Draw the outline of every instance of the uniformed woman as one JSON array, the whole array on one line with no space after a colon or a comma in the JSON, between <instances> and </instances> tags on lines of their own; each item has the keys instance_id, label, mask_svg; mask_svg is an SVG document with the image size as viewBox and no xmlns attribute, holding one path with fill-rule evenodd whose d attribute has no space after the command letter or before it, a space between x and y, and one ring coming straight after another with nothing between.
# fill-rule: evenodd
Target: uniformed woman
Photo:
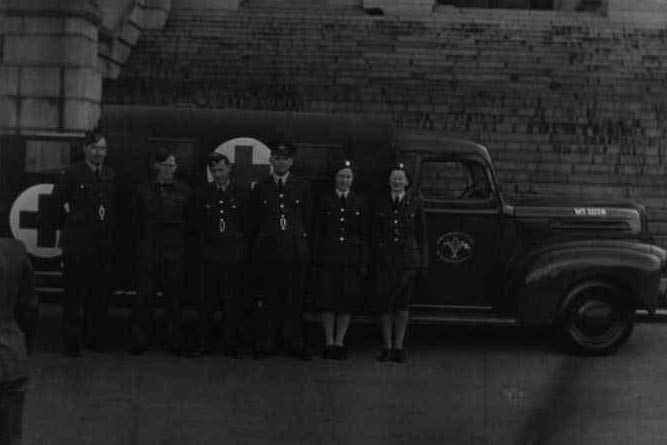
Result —
<instances>
[{"instance_id":1,"label":"uniformed woman","mask_svg":"<svg viewBox=\"0 0 667 445\"><path fill-rule=\"evenodd\" d=\"M404 347L404 340L409 316L408 308L414 289L417 270L426 265L424 219L422 203L417 194L409 192L410 180L403 164L399 163L390 170L388 185L390 189L377 197L373 212L373 256L375 268L375 295L370 305L380 313L383 339L383 348L377 360L404 363L407 357Z\"/></svg>"},{"instance_id":2,"label":"uniformed woman","mask_svg":"<svg viewBox=\"0 0 667 445\"><path fill-rule=\"evenodd\" d=\"M246 234L245 235L247 191L238 187L231 179L232 166L228 158L220 153L214 152L208 155L207 166L213 179L211 183L206 185L201 192L198 207L201 263L200 268L200 345L192 355L197 356L211 352L214 348L211 332L213 316L219 306L222 310L224 355L235 358L240 358L237 341L237 327L242 311L241 293L248 254Z\"/></svg>"},{"instance_id":3,"label":"uniformed woman","mask_svg":"<svg viewBox=\"0 0 667 445\"><path fill-rule=\"evenodd\" d=\"M344 343L345 335L350 322L351 313L359 309L361 300L361 280L366 271L368 251L368 216L364 198L350 189L354 179L354 171L352 161L346 160L335 167L335 188L320 197L315 215L314 233L315 263L317 268L319 289L317 301L319 308L322 312L322 321L325 337L324 359L346 360L347 352Z\"/></svg>"}]
</instances>

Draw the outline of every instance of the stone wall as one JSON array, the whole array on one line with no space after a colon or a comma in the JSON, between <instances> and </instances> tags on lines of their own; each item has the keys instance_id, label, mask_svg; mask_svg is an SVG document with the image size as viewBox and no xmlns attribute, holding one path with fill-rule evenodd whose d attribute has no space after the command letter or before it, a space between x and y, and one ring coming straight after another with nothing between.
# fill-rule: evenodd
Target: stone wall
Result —
<instances>
[{"instance_id":1,"label":"stone wall","mask_svg":"<svg viewBox=\"0 0 667 445\"><path fill-rule=\"evenodd\" d=\"M396 127L444 131L461 134L489 146L507 194L514 196L563 194L599 198L637 199L649 207L653 230L663 245L667 242L667 122L667 31L614 21L598 15L555 12L460 10L418 19L304 11L279 12L243 11L233 12L173 11L163 32L144 34L119 80L105 84L105 101L112 103L162 104L192 103L198 106L341 113L365 113L388 117Z\"/></svg>"},{"instance_id":2,"label":"stone wall","mask_svg":"<svg viewBox=\"0 0 667 445\"><path fill-rule=\"evenodd\" d=\"M100 113L101 87L101 76L97 68L97 27L100 22L100 14L95 4L85 0L73 0L69 2L23 0L8 0L2 3L2 30L0 76L0 133L14 133L20 130L24 134L59 134L80 132L95 125Z\"/></svg>"}]
</instances>

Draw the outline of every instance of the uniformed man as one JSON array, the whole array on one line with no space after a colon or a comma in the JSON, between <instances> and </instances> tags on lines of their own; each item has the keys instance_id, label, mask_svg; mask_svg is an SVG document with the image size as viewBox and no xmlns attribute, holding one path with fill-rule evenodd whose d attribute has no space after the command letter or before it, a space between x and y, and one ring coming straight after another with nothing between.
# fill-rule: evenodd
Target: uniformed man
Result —
<instances>
[{"instance_id":1,"label":"uniformed man","mask_svg":"<svg viewBox=\"0 0 667 445\"><path fill-rule=\"evenodd\" d=\"M35 331L37 316L37 299L34 286L33 270L24 245L20 241L0 237L0 444L21 444L23 411L27 378L27 356L30 351Z\"/></svg>"},{"instance_id":2,"label":"uniformed man","mask_svg":"<svg viewBox=\"0 0 667 445\"><path fill-rule=\"evenodd\" d=\"M200 268L200 345L194 352L195 356L211 352L214 348L211 332L213 316L218 306L222 307L224 355L239 359L237 327L242 315L244 278L248 256L247 238L245 234L248 191L237 186L231 179L232 166L227 156L214 152L207 157L207 166L213 179L211 183L206 185L200 193L198 207L201 263Z\"/></svg>"},{"instance_id":3,"label":"uniformed man","mask_svg":"<svg viewBox=\"0 0 667 445\"><path fill-rule=\"evenodd\" d=\"M155 153L154 160L155 178L139 186L135 196L135 214L138 233L138 251L137 264L138 284L137 295L133 309L132 332L133 342L128 351L133 354L140 354L147 351L152 322L151 303L156 291L161 290L166 319L167 334L164 342L168 352L181 356L185 351L181 322L181 299L184 291L186 238L190 229L190 219L193 210L192 201L192 192L189 186L173 177L177 167L175 155L167 149L160 149Z\"/></svg>"},{"instance_id":4,"label":"uniformed man","mask_svg":"<svg viewBox=\"0 0 667 445\"><path fill-rule=\"evenodd\" d=\"M107 316L113 253L112 244L114 221L114 170L104 163L107 152L106 138L98 132L92 131L85 134L83 142L84 160L65 169L56 183L52 193L52 216L62 228L60 243L63 250L64 280L65 291L62 302L63 310L63 353L68 356L79 357L83 345L94 351L103 352L108 347Z\"/></svg>"},{"instance_id":5,"label":"uniformed man","mask_svg":"<svg viewBox=\"0 0 667 445\"><path fill-rule=\"evenodd\" d=\"M309 182L290 175L295 147L288 143L280 143L272 148L270 160L272 171L271 175L258 183L252 191L250 199L250 217L253 246L252 256L260 285L258 305L258 318L256 344L256 353L259 358L275 353L277 347L276 338L279 334L284 352L290 356L306 360L312 358L305 347L302 332L303 298L309 255L309 232L312 210L311 188Z\"/></svg>"}]
</instances>

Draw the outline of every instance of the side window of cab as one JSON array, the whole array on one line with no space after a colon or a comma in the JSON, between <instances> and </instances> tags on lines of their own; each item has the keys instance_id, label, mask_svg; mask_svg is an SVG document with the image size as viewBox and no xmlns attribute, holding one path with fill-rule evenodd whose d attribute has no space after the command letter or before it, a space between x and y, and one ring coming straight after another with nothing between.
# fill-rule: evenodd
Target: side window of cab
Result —
<instances>
[{"instance_id":1,"label":"side window of cab","mask_svg":"<svg viewBox=\"0 0 667 445\"><path fill-rule=\"evenodd\" d=\"M483 164L474 160L448 159L446 160L423 160L421 167L420 189L424 199L432 201L483 201L492 198L492 187Z\"/></svg>"}]
</instances>

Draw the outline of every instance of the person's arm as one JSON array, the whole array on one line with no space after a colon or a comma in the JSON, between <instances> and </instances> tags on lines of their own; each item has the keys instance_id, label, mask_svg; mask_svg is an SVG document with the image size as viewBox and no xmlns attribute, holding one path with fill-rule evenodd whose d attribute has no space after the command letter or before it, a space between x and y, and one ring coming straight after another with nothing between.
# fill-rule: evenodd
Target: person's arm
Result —
<instances>
[{"instance_id":1,"label":"person's arm","mask_svg":"<svg viewBox=\"0 0 667 445\"><path fill-rule=\"evenodd\" d=\"M420 268L425 269L428 267L428 246L426 232L426 222L424 208L421 200L417 198L416 207L415 235L417 243L419 247L420 255Z\"/></svg>"},{"instance_id":2,"label":"person's arm","mask_svg":"<svg viewBox=\"0 0 667 445\"><path fill-rule=\"evenodd\" d=\"M370 228L370 206L365 197L361 196L360 217L359 223L360 225L359 234L361 246L360 245L361 250L360 266L361 272L365 274L368 269L369 260Z\"/></svg>"},{"instance_id":3,"label":"person's arm","mask_svg":"<svg viewBox=\"0 0 667 445\"><path fill-rule=\"evenodd\" d=\"M28 353L31 353L37 326L38 312L38 300L35 288L34 275L33 268L28 255L22 245L21 271L19 291L16 308L16 317L17 323L24 334L26 339L26 345Z\"/></svg>"},{"instance_id":4,"label":"person's arm","mask_svg":"<svg viewBox=\"0 0 667 445\"><path fill-rule=\"evenodd\" d=\"M71 195L71 173L67 170L63 170L59 175L55 183L50 196L48 202L44 216L46 219L47 225L57 229L62 228L66 214L69 210L69 203Z\"/></svg>"}]
</instances>

